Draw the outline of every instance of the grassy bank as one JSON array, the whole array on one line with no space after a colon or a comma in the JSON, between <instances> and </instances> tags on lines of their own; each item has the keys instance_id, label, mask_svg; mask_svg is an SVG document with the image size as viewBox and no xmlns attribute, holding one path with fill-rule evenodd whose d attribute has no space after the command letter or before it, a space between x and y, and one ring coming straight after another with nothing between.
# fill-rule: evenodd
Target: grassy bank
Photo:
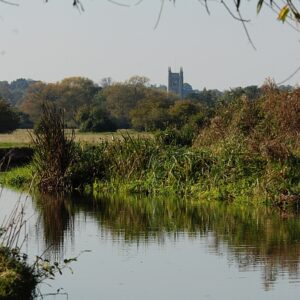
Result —
<instances>
[{"instance_id":1,"label":"grassy bank","mask_svg":"<svg viewBox=\"0 0 300 300\"><path fill-rule=\"evenodd\" d=\"M8 186L9 187L19 189L25 189L23 190L29 189L31 183L33 179L34 173L32 166L33 165L27 165L25 166L13 168L5 172L0 172L0 185Z\"/></svg>"},{"instance_id":2,"label":"grassy bank","mask_svg":"<svg viewBox=\"0 0 300 300\"><path fill-rule=\"evenodd\" d=\"M250 152L241 141L233 141L221 144L213 149L208 147L199 148L164 145L154 140L127 137L122 140L117 140L112 143L103 142L97 145L77 145L74 160L66 175L72 189L91 190L95 193L112 192L140 193L149 195L170 194L192 197L196 200L198 199L260 203L265 203L282 207L297 205L300 192L300 157L295 153L291 154L284 160L271 160L256 153ZM15 169L0 175L0 183L19 188L26 187L32 180L34 173L34 166L30 165Z\"/></svg>"}]
</instances>

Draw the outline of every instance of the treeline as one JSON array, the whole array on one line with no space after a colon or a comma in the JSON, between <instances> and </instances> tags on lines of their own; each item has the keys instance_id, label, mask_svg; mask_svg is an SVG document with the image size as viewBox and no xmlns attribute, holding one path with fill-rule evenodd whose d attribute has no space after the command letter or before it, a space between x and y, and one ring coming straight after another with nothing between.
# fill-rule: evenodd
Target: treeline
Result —
<instances>
[{"instance_id":1,"label":"treeline","mask_svg":"<svg viewBox=\"0 0 300 300\"><path fill-rule=\"evenodd\" d=\"M181 101L176 95L170 94L163 90L150 86L148 78L136 76L124 82L103 81L103 86L99 86L89 79L81 77L70 77L56 83L46 83L38 81L19 79L10 83L4 81L0 82L0 95L2 102L1 110L9 109L13 117L10 122L6 117L5 123L11 125L1 131L10 131L16 128L31 128L39 121L42 104L46 102L54 103L59 108L63 110L66 124L68 128L77 128L83 131L97 132L131 128L140 131L154 131L172 128L177 130L196 131L206 125L215 114L219 106L239 98L244 95L249 99L258 99L261 95L261 89L256 86L232 89L222 92L218 90L204 90L197 92L193 92ZM290 90L290 86L284 88ZM8 104L4 105L5 100Z\"/></svg>"},{"instance_id":2,"label":"treeline","mask_svg":"<svg viewBox=\"0 0 300 300\"><path fill-rule=\"evenodd\" d=\"M76 77L67 78L59 82L47 84L43 82L21 79L9 83L5 81L0 82L0 96L13 107L14 117L10 123L9 131L17 127L25 128L32 127L34 123L38 122L41 112L41 105L45 102L55 103L60 108L64 110L67 127L78 128L83 131L112 131L122 128L133 128L137 130L143 130L150 131L158 129L164 129L170 125L181 126L190 120L196 124L202 124L209 114L209 112L226 92L222 93L217 90L204 90L199 93L194 93L182 102L175 96L149 86L148 78L135 76L124 82L111 84L109 81L101 88L88 78Z\"/></svg>"},{"instance_id":3,"label":"treeline","mask_svg":"<svg viewBox=\"0 0 300 300\"><path fill-rule=\"evenodd\" d=\"M23 99L24 95L26 95L27 91L30 86L36 82L36 81L28 79L20 78L10 83L7 81L0 81L0 93L1 97L7 101L9 103L14 106L18 105Z\"/></svg>"}]
</instances>

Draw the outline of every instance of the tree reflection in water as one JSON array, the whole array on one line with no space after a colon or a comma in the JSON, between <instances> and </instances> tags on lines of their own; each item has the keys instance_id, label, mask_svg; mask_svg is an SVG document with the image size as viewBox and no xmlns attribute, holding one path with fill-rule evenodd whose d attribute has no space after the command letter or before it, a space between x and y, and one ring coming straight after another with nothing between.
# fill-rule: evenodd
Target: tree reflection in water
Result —
<instances>
[{"instance_id":1,"label":"tree reflection in water","mask_svg":"<svg viewBox=\"0 0 300 300\"><path fill-rule=\"evenodd\" d=\"M91 217L99 226L99 230L109 235L116 241L123 241L127 243L146 243L150 242L163 243L166 238L175 240L184 233L192 239L207 238L208 250L217 254L227 253L229 263L236 264L241 271L247 271L253 269L262 269L262 278L266 290L270 289L280 274L288 274L289 278L299 279L300 238L300 219L296 214L284 215L284 217L272 209L249 207L217 202L202 201L202 202L176 198L151 198L116 196L102 196L94 199L74 196L69 198L59 197L35 196L35 203L41 219L46 246L53 245L53 252L63 251L66 238L71 240L74 235L74 219L79 213L86 217Z\"/></svg>"}]
</instances>

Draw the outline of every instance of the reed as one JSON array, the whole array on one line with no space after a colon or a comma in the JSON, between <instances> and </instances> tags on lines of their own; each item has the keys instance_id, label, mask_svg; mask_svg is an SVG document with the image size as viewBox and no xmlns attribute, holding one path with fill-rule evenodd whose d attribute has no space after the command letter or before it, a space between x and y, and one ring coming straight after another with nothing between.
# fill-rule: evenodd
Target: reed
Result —
<instances>
[{"instance_id":1,"label":"reed","mask_svg":"<svg viewBox=\"0 0 300 300\"><path fill-rule=\"evenodd\" d=\"M50 192L67 190L70 185L70 180L68 174L69 167L71 166L74 156L74 138L75 136L73 131L71 135L66 136L65 129L64 116L63 111L58 109L53 104L47 103L42 104L42 112L40 121L33 134L31 134L32 142L34 146L35 152L33 163L37 176L37 185L40 190Z\"/></svg>"}]
</instances>

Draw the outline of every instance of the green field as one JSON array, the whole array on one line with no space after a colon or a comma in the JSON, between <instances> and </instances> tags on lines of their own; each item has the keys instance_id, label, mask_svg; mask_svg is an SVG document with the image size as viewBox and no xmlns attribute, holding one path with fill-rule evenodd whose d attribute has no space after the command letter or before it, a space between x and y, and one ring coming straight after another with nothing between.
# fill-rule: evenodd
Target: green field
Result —
<instances>
[{"instance_id":1,"label":"green field","mask_svg":"<svg viewBox=\"0 0 300 300\"><path fill-rule=\"evenodd\" d=\"M122 136L130 134L131 136L138 137L136 136L145 137L150 137L153 135L149 133L141 133L131 130L119 130L116 132L92 133L91 132L87 133L83 133L76 130L76 137L75 139L77 142L94 144L102 140L111 141L109 140L118 139L122 137ZM30 134L33 130L19 129L9 134L0 134L0 148L22 147L30 145L31 141ZM67 132L70 133L70 131Z\"/></svg>"}]
</instances>

